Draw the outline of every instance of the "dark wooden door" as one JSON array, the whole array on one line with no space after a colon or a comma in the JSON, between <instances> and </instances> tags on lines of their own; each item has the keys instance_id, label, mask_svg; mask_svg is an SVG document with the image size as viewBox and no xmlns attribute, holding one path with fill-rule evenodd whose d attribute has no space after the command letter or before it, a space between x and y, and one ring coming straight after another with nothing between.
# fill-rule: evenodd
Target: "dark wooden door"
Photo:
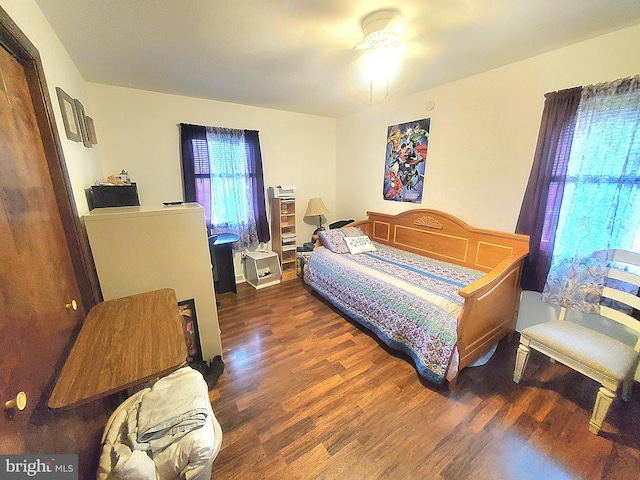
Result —
<instances>
[{"instance_id":1,"label":"dark wooden door","mask_svg":"<svg viewBox=\"0 0 640 480\"><path fill-rule=\"evenodd\" d=\"M0 338L0 361L5 379L0 385L1 400L8 400L24 389L29 403L24 411L15 414L7 426L10 431L24 429L27 422L46 387L51 381L55 366L84 313L54 194L23 68L6 50L0 49L0 175L0 295L2 307ZM15 435L2 435L1 445L8 441L19 442ZM75 300L78 310L65 307Z\"/></svg>"},{"instance_id":2,"label":"dark wooden door","mask_svg":"<svg viewBox=\"0 0 640 480\"><path fill-rule=\"evenodd\" d=\"M99 446L99 435L108 413L104 403L97 403L82 409L65 412L51 411L46 405L49 395L86 312L77 274L77 259L73 259L68 240L68 227L61 215L60 202L52 179L51 160L46 151L46 136L42 131L42 106L33 102L33 79L23 65L4 48L0 48L0 388L0 402L14 398L20 390L27 394L27 405L24 411L5 412L0 419L0 453L76 453L80 455L81 478L90 477Z\"/></svg>"}]
</instances>

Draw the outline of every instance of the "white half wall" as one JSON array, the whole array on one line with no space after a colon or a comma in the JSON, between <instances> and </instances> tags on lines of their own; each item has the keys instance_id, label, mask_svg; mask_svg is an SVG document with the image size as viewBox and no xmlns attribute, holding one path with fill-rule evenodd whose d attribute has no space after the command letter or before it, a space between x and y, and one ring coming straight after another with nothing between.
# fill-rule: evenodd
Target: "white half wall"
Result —
<instances>
[{"instance_id":1,"label":"white half wall","mask_svg":"<svg viewBox=\"0 0 640 480\"><path fill-rule=\"evenodd\" d=\"M391 98L368 109L338 119L337 130L336 195L339 217L365 219L367 210L395 213L411 208L434 208L454 214L473 226L514 232L535 150L545 93L576 86L603 82L640 73L640 25L638 25L515 63L407 97ZM431 117L431 127L422 205L382 200L382 192L387 126ZM435 109L427 111L427 101L435 101Z\"/></svg>"}]
</instances>

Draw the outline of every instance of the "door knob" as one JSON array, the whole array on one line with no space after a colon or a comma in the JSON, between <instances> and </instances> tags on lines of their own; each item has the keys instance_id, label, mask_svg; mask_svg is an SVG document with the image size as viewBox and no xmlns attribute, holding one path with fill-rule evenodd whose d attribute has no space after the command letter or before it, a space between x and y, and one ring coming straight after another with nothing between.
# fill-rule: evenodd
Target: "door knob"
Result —
<instances>
[{"instance_id":1,"label":"door knob","mask_svg":"<svg viewBox=\"0 0 640 480\"><path fill-rule=\"evenodd\" d=\"M74 311L77 311L78 309L77 301L73 300L71 302L66 304L65 307L65 308L70 309Z\"/></svg>"},{"instance_id":2,"label":"door knob","mask_svg":"<svg viewBox=\"0 0 640 480\"><path fill-rule=\"evenodd\" d=\"M27 402L27 398L26 393L22 391L17 394L16 398L5 402L5 410L9 410L15 408L21 411L25 409Z\"/></svg>"}]
</instances>

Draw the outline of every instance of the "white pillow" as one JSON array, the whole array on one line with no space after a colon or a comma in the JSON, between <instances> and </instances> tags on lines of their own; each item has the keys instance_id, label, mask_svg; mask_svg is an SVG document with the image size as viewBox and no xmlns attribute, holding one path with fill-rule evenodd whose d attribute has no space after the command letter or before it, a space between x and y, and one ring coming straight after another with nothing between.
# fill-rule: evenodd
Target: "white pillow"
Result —
<instances>
[{"instance_id":1,"label":"white pillow","mask_svg":"<svg viewBox=\"0 0 640 480\"><path fill-rule=\"evenodd\" d=\"M346 242L348 247L351 254L356 254L366 252L375 251L376 249L367 235L362 236L352 237L344 237L345 242Z\"/></svg>"}]
</instances>

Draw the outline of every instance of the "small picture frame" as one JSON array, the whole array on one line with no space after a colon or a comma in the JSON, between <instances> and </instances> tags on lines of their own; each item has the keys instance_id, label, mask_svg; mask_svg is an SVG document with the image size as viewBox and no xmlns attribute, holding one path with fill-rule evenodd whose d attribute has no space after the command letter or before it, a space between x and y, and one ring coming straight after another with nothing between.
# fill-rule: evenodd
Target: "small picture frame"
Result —
<instances>
[{"instance_id":1,"label":"small picture frame","mask_svg":"<svg viewBox=\"0 0 640 480\"><path fill-rule=\"evenodd\" d=\"M77 99L75 99L74 102L77 114L78 122L80 125L81 136L84 146L88 148L92 148L92 144L89 138L89 136L84 107L81 102Z\"/></svg>"},{"instance_id":2,"label":"small picture frame","mask_svg":"<svg viewBox=\"0 0 640 480\"><path fill-rule=\"evenodd\" d=\"M86 120L88 135L89 141L93 144L91 145L95 145L98 143L95 128L94 121L92 117L86 116Z\"/></svg>"},{"instance_id":3,"label":"small picture frame","mask_svg":"<svg viewBox=\"0 0 640 480\"><path fill-rule=\"evenodd\" d=\"M187 349L187 364L198 364L203 362L196 316L195 303L195 299L190 299L178 302L178 306L180 314L183 332Z\"/></svg>"},{"instance_id":4,"label":"small picture frame","mask_svg":"<svg viewBox=\"0 0 640 480\"><path fill-rule=\"evenodd\" d=\"M82 141L82 134L79 123L75 100L59 87L56 87L57 94L62 116L66 135L68 139L77 142Z\"/></svg>"}]
</instances>

